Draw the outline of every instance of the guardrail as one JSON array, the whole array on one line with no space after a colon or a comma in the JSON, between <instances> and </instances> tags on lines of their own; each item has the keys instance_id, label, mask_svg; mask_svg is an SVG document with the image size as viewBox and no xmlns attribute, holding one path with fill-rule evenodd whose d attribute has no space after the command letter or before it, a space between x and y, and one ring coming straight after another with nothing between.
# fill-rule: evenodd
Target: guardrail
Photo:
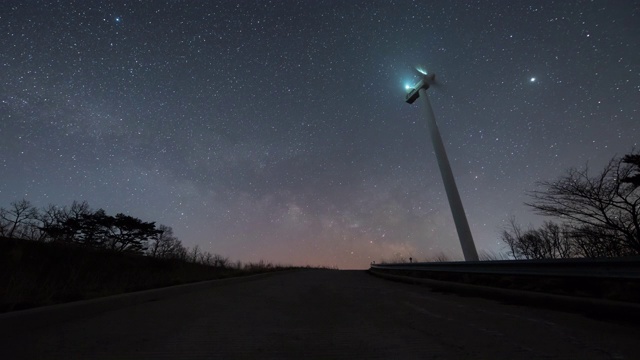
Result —
<instances>
[{"instance_id":1,"label":"guardrail","mask_svg":"<svg viewBox=\"0 0 640 360\"><path fill-rule=\"evenodd\" d=\"M408 263L394 264L371 264L371 270L391 270L395 272L429 272L452 273L488 274L501 275L520 275L566 277L603 278L628 279L640 279L640 257L629 257L627 258L603 259L564 259L542 260L511 260L489 261L457 262Z\"/></svg>"}]
</instances>

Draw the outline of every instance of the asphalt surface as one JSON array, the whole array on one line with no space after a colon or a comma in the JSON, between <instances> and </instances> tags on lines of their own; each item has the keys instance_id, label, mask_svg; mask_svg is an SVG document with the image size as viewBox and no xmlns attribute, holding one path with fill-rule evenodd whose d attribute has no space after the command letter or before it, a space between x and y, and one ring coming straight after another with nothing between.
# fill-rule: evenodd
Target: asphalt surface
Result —
<instances>
[{"instance_id":1,"label":"asphalt surface","mask_svg":"<svg viewBox=\"0 0 640 360\"><path fill-rule=\"evenodd\" d=\"M85 316L70 316L68 320L46 325L38 324L38 317L30 317L12 330L0 318L0 359L301 359L622 359L639 359L640 326L598 319L584 315L506 304L497 301L435 292L426 287L389 281L371 276L363 271L308 270L284 273L168 297Z\"/></svg>"}]
</instances>

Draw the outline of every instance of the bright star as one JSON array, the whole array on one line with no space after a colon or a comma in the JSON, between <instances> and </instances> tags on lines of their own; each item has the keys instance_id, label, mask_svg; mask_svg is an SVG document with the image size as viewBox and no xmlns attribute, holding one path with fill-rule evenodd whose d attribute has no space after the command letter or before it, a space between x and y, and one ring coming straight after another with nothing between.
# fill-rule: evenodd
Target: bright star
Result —
<instances>
[{"instance_id":1,"label":"bright star","mask_svg":"<svg viewBox=\"0 0 640 360\"><path fill-rule=\"evenodd\" d=\"M121 17L116 17L115 20L115 22L120 22L121 21Z\"/></svg>"},{"instance_id":2,"label":"bright star","mask_svg":"<svg viewBox=\"0 0 640 360\"><path fill-rule=\"evenodd\" d=\"M535 82L536 80L536 78L535 77L531 77L530 80L530 82Z\"/></svg>"}]
</instances>

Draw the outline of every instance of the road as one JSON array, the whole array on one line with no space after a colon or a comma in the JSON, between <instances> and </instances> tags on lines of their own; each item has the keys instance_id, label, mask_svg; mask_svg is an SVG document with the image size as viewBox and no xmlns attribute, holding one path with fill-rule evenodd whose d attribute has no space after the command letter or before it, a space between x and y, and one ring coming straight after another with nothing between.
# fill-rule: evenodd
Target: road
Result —
<instances>
[{"instance_id":1,"label":"road","mask_svg":"<svg viewBox=\"0 0 640 360\"><path fill-rule=\"evenodd\" d=\"M0 359L320 359L638 359L639 326L593 319L583 315L505 304L492 300L434 292L426 287L394 282L374 277L363 271L308 270L278 274L246 282L234 283L130 306L44 327L34 324L21 331L0 328Z\"/></svg>"}]
</instances>

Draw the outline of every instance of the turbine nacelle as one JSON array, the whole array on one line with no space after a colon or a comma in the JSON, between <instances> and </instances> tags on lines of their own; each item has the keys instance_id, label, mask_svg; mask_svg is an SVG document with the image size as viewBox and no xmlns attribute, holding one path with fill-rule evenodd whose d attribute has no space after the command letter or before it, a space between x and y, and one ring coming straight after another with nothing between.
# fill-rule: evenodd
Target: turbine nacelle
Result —
<instances>
[{"instance_id":1,"label":"turbine nacelle","mask_svg":"<svg viewBox=\"0 0 640 360\"><path fill-rule=\"evenodd\" d=\"M405 99L406 103L412 104L419 96L419 89L427 89L435 83L435 74L427 74L427 72L420 68L415 68L420 74L422 78L419 82L412 87L407 85L406 88L408 92Z\"/></svg>"}]
</instances>

